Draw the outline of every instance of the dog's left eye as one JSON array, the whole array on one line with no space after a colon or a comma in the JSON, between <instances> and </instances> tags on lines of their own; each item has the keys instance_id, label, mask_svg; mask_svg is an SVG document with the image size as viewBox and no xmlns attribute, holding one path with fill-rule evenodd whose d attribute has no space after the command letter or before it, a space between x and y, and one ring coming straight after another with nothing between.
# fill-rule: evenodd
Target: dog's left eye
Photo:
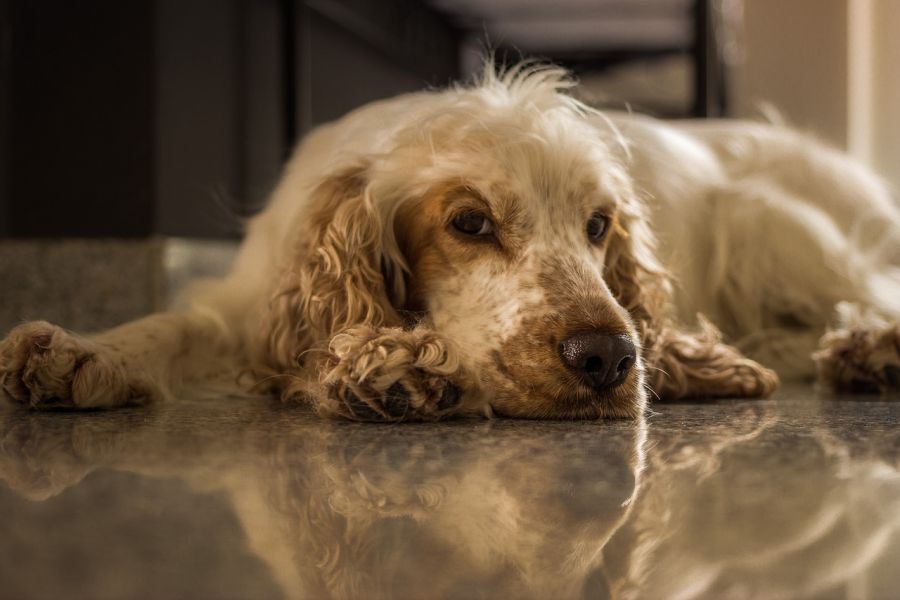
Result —
<instances>
[{"instance_id":1,"label":"dog's left eye","mask_svg":"<svg viewBox=\"0 0 900 600\"><path fill-rule=\"evenodd\" d=\"M601 241L604 237L608 228L609 222L609 218L605 215L598 211L592 215L587 224L587 234L590 240L595 243Z\"/></svg>"},{"instance_id":2,"label":"dog's left eye","mask_svg":"<svg viewBox=\"0 0 900 600\"><path fill-rule=\"evenodd\" d=\"M492 221L488 218L478 213L462 213L453 218L452 226L458 231L465 234L475 236L482 236L491 235L494 231L494 227Z\"/></svg>"}]
</instances>

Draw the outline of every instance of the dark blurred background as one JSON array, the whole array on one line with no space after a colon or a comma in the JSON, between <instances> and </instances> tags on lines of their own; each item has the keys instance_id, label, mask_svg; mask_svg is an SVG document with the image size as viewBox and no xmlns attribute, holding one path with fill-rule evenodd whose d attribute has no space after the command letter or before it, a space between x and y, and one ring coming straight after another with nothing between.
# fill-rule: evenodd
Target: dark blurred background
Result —
<instances>
[{"instance_id":1,"label":"dark blurred background","mask_svg":"<svg viewBox=\"0 0 900 600\"><path fill-rule=\"evenodd\" d=\"M106 313L114 312L109 300L138 287L140 297L164 298L172 289L172 271L201 260L203 242L179 249L172 240L203 240L226 247L239 237L241 219L262 206L291 147L303 133L368 101L468 77L479 70L485 49L493 50L501 63L535 55L570 67L582 82L575 93L602 108L639 110L664 117L740 117L785 119L870 163L900 185L900 120L893 115L900 102L900 0L11 0L0 0L0 239L0 324L36 313L29 308L41 299L58 303L95 288Z\"/></svg>"},{"instance_id":2,"label":"dark blurred background","mask_svg":"<svg viewBox=\"0 0 900 600\"><path fill-rule=\"evenodd\" d=\"M154 234L207 237L233 236L240 230L234 218L261 204L292 144L308 129L374 99L448 83L478 70L485 47L494 48L500 61L535 55L561 62L592 81L628 64L657 62L660 80L677 79L653 98L651 88L610 99L622 106L626 100L664 116L721 115L728 104L723 83L721 5L707 0L558 0L554 2L447 0L1 0L3 27L3 199L0 226L6 235L17 237L139 237Z\"/></svg>"}]
</instances>

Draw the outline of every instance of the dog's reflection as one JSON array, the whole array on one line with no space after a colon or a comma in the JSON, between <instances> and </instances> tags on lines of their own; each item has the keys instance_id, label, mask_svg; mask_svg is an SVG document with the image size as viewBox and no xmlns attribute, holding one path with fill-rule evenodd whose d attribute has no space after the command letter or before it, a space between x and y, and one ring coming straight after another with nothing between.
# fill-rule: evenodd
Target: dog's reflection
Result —
<instances>
[{"instance_id":1,"label":"dog's reflection","mask_svg":"<svg viewBox=\"0 0 900 600\"><path fill-rule=\"evenodd\" d=\"M96 468L117 469L152 477L181 477L199 490L226 490L253 550L266 562L288 597L389 597L565 597L682 598L807 597L828 593L867 576L874 596L897 575L873 568L900 548L900 475L897 463L899 434L890 426L858 422L847 428L844 412L830 413L828 404L802 410L768 403L747 405L723 422L694 429L682 420L656 417L648 423L580 423L466 422L402 427L330 423L278 409L200 418L207 426L198 429L196 410L162 409L151 418L143 411L88 415L0 413L0 475L13 489L37 501L58 494Z\"/></svg>"},{"instance_id":2,"label":"dog's reflection","mask_svg":"<svg viewBox=\"0 0 900 600\"><path fill-rule=\"evenodd\" d=\"M362 426L320 427L297 433L298 437L277 436L269 455L277 457L267 481L270 490L265 510L275 527L287 527L284 550L294 553L293 569L284 564L281 573L297 574L294 580L282 582L287 589L300 589L313 596L364 597L471 597L475 595L524 597L579 596L587 576L601 564L603 546L626 516L638 485L643 429L634 423L620 426L617 435L604 435L603 425L532 424L496 423L484 430L480 427L377 429ZM232 490L236 504L243 507L257 492L241 486ZM247 528L260 525L251 518Z\"/></svg>"},{"instance_id":3,"label":"dog's reflection","mask_svg":"<svg viewBox=\"0 0 900 600\"><path fill-rule=\"evenodd\" d=\"M646 430L643 422L572 423L468 422L403 427L329 423L278 410L244 419L210 417L205 434L178 424L178 414L161 410L151 419L144 413L73 415L0 413L0 474L14 490L39 501L77 483L94 468L114 468L149 476L182 477L198 489L226 489L251 546L271 567L273 574L288 596L359 598L394 597L605 597L609 591L603 564L603 547L628 516L639 490Z\"/></svg>"}]
</instances>

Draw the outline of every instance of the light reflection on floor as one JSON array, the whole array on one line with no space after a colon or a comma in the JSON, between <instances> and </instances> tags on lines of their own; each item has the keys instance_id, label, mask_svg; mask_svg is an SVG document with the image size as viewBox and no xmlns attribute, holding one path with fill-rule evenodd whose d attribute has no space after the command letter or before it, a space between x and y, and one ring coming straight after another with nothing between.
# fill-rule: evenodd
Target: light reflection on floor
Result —
<instances>
[{"instance_id":1,"label":"light reflection on floor","mask_svg":"<svg viewBox=\"0 0 900 600\"><path fill-rule=\"evenodd\" d=\"M558 422L466 421L424 425L361 425L323 421L305 411L264 400L230 398L194 399L161 407L81 414L0 410L0 538L0 596L20 598L174 597L547 598L889 598L900 588L900 398L837 398L798 388L783 391L772 401L736 401L659 405L646 422Z\"/></svg>"}]
</instances>

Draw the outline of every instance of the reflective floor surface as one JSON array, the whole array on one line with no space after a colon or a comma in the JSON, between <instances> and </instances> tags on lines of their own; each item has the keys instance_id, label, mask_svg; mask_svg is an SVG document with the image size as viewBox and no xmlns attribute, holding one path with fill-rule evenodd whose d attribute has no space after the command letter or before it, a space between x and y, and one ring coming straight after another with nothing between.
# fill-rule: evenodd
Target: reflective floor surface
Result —
<instances>
[{"instance_id":1,"label":"reflective floor surface","mask_svg":"<svg viewBox=\"0 0 900 600\"><path fill-rule=\"evenodd\" d=\"M0 598L682 598L896 598L900 592L900 399L833 397L790 388L770 401L725 401L657 406L646 422L557 422L465 421L423 425L366 425L323 421L301 409L245 398L197 398L156 408L87 413L31 413L16 408L0 413Z\"/></svg>"}]
</instances>

